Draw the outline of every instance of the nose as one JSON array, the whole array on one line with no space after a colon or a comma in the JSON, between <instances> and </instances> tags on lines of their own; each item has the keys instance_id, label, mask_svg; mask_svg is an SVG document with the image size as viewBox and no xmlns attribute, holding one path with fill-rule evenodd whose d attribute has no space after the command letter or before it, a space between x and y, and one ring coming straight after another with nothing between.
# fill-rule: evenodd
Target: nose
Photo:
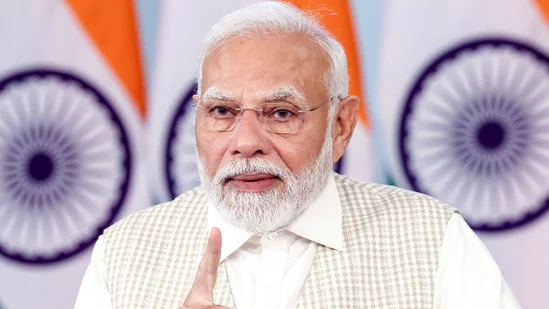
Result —
<instances>
[{"instance_id":1,"label":"nose","mask_svg":"<svg viewBox=\"0 0 549 309\"><path fill-rule=\"evenodd\" d=\"M241 116L232 133L233 134L231 144L231 154L243 157L250 157L268 154L271 150L271 145L268 137L267 132L260 121L256 112L252 110L246 110Z\"/></svg>"}]
</instances>

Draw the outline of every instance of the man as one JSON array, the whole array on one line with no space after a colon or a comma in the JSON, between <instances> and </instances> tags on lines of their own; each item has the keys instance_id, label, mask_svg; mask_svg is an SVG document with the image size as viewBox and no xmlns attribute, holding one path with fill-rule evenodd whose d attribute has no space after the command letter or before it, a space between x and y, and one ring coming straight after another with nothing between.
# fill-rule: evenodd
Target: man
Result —
<instances>
[{"instance_id":1,"label":"man","mask_svg":"<svg viewBox=\"0 0 549 309\"><path fill-rule=\"evenodd\" d=\"M343 49L314 19L283 3L271 2L250 6L225 17L211 29L205 40L199 71L199 87L194 99L196 107L196 135L202 186L184 194L174 200L126 218L105 231L98 241L79 293L76 308L226 308L426 308L514 308L518 306L490 255L454 209L427 196L387 186L361 183L332 173L332 164L342 156L356 124L359 98L348 94L347 66Z\"/></svg>"}]
</instances>

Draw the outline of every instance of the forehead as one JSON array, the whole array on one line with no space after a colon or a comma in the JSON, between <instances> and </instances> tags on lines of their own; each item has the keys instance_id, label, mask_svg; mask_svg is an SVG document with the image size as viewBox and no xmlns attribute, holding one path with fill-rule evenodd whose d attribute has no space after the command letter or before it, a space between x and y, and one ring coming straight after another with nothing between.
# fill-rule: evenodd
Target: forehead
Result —
<instances>
[{"instance_id":1,"label":"forehead","mask_svg":"<svg viewBox=\"0 0 549 309\"><path fill-rule=\"evenodd\" d=\"M301 95L309 99L321 98L326 95L325 76L329 66L328 57L318 44L304 37L295 35L280 35L269 38L252 38L240 37L234 38L213 50L204 61L202 79L202 91L208 91L208 89L221 89L226 93L230 93L237 98L249 96L262 97L274 93L293 92L297 96Z\"/></svg>"}]
</instances>

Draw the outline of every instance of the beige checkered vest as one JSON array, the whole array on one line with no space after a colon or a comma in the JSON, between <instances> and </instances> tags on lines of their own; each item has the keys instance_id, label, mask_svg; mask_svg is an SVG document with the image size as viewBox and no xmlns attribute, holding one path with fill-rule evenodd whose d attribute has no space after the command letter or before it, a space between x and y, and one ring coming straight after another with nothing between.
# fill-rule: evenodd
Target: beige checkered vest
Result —
<instances>
[{"instance_id":1,"label":"beige checkered vest","mask_svg":"<svg viewBox=\"0 0 549 309\"><path fill-rule=\"evenodd\" d=\"M338 251L319 245L312 267L297 306L303 308L432 308L434 284L442 238L449 219L455 210L427 196L388 186L360 183L335 174L343 212L344 251ZM197 188L178 197L172 202L153 207L122 220L105 231L104 236L108 287L114 309L175 309L182 304L189 290L208 238L206 197L201 189ZM226 270L222 262L214 292L215 303L235 308L228 281Z\"/></svg>"}]
</instances>

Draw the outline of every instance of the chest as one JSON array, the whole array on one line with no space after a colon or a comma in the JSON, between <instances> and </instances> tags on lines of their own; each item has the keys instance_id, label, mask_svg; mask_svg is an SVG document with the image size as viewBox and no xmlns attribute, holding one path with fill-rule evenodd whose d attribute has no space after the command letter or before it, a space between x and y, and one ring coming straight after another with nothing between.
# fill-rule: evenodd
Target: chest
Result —
<instances>
[{"instance_id":1,"label":"chest","mask_svg":"<svg viewBox=\"0 0 549 309\"><path fill-rule=\"evenodd\" d=\"M429 308L432 302L434 269L427 260L437 261L428 256L404 252L397 244L370 242L364 239L356 239L348 242L344 251L338 251L322 246L316 248L307 272L306 259L297 264L302 274L301 279L287 281L289 290L294 291L295 295L285 294L285 301L294 303L296 308ZM134 256L128 256L119 275L110 278L112 288L111 293L114 308L177 308L181 305L189 290L199 261L200 254L190 255L180 251L172 254L158 252L147 256L141 256L140 261L136 261ZM239 304L234 301L246 293L247 279L238 276L239 272L222 262L213 296L217 303L234 308ZM278 266L271 268L263 282L277 282L277 287L262 287L253 295L259 299L278 303L280 308L286 308L279 298L285 287L284 278L280 279L280 262ZM268 267L270 263L264 263L263 267ZM296 270L293 275L300 274Z\"/></svg>"}]
</instances>

